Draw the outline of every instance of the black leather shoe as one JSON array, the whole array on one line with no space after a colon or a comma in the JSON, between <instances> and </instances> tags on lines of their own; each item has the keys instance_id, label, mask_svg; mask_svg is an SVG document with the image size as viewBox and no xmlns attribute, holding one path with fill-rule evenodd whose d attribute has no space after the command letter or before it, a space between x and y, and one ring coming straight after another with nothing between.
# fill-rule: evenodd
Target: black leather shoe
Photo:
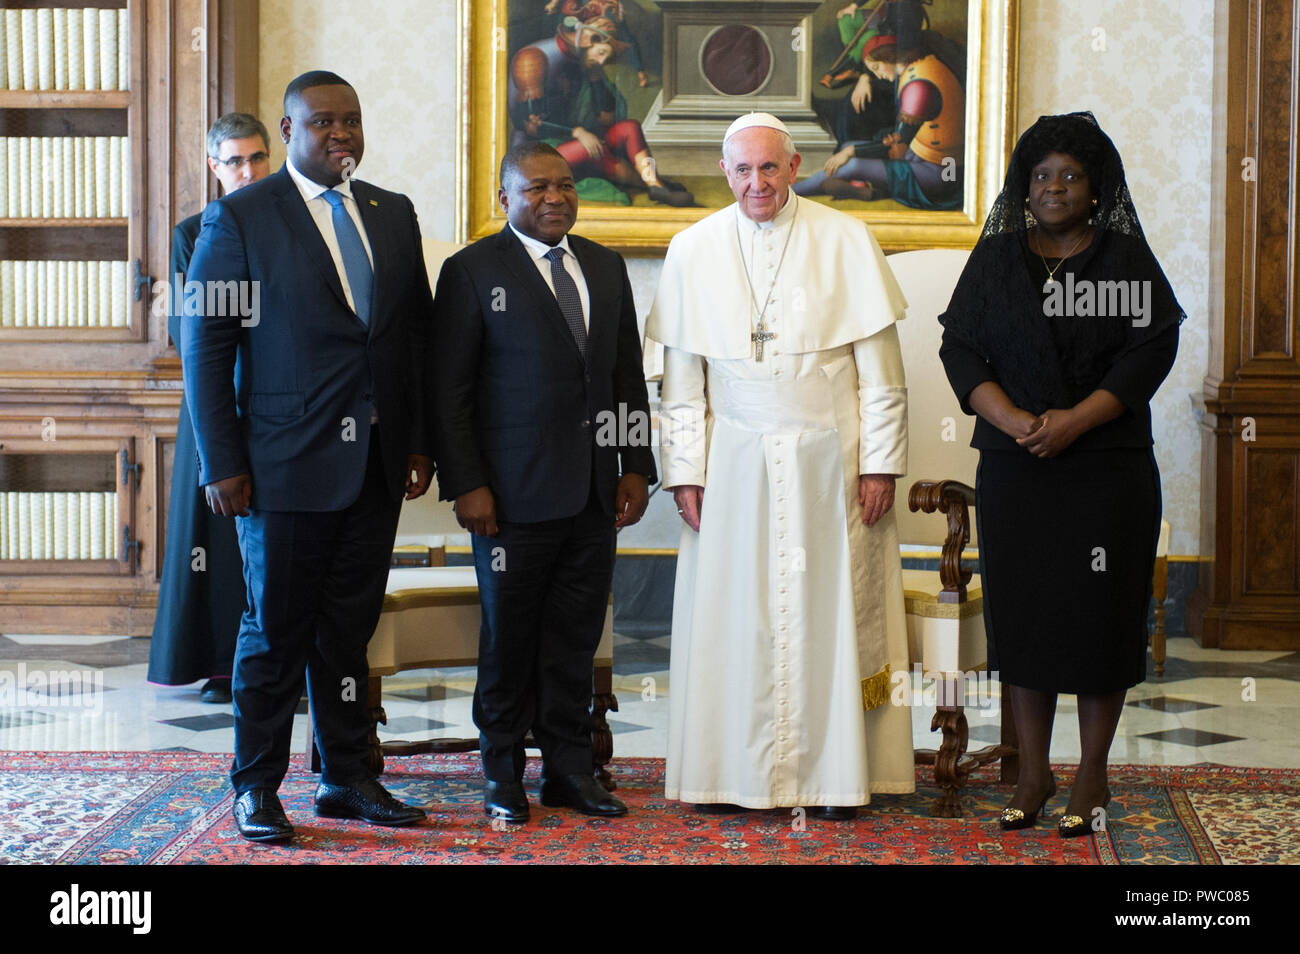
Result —
<instances>
[{"instance_id":1,"label":"black leather shoe","mask_svg":"<svg viewBox=\"0 0 1300 954\"><path fill-rule=\"evenodd\" d=\"M239 795L234 804L233 813L240 833L247 841L266 842L287 840L293 837L295 831L287 818L275 791L268 788L250 789Z\"/></svg>"},{"instance_id":2,"label":"black leather shoe","mask_svg":"<svg viewBox=\"0 0 1300 954\"><path fill-rule=\"evenodd\" d=\"M700 803L695 805L695 812L708 815L734 814L746 813L749 810L739 805L729 803Z\"/></svg>"},{"instance_id":3,"label":"black leather shoe","mask_svg":"<svg viewBox=\"0 0 1300 954\"><path fill-rule=\"evenodd\" d=\"M210 679L200 688L200 702L219 704L228 704L232 702L231 679Z\"/></svg>"},{"instance_id":4,"label":"black leather shoe","mask_svg":"<svg viewBox=\"0 0 1300 954\"><path fill-rule=\"evenodd\" d=\"M391 796L376 779L367 779L348 786L343 786L320 782L315 797L315 811L318 816L332 818L360 818L369 823L386 826L401 826L420 821L427 816L424 810L400 802Z\"/></svg>"},{"instance_id":5,"label":"black leather shoe","mask_svg":"<svg viewBox=\"0 0 1300 954\"><path fill-rule=\"evenodd\" d=\"M548 807L571 807L584 814L605 817L615 817L625 815L629 809L623 802L606 791L591 774L573 774L544 779L541 790L541 803Z\"/></svg>"},{"instance_id":6,"label":"black leather shoe","mask_svg":"<svg viewBox=\"0 0 1300 954\"><path fill-rule=\"evenodd\" d=\"M521 782L499 782L487 780L484 791L484 809L487 816L494 819L500 819L511 824L524 824L530 819L529 805Z\"/></svg>"},{"instance_id":7,"label":"black leather shoe","mask_svg":"<svg viewBox=\"0 0 1300 954\"><path fill-rule=\"evenodd\" d=\"M807 808L807 817L821 820L842 821L847 821L856 819L858 811L857 807L847 806L815 806Z\"/></svg>"}]
</instances>

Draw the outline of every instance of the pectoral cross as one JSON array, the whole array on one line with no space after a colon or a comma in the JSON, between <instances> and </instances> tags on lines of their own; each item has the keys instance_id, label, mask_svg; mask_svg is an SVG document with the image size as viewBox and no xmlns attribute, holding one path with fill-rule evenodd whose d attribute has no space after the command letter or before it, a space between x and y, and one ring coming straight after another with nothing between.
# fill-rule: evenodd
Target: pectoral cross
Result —
<instances>
[{"instance_id":1,"label":"pectoral cross","mask_svg":"<svg viewBox=\"0 0 1300 954\"><path fill-rule=\"evenodd\" d=\"M756 343L756 360L760 362L763 360L764 343L775 338L776 334L764 328L761 322L756 331L751 334L751 340Z\"/></svg>"}]
</instances>

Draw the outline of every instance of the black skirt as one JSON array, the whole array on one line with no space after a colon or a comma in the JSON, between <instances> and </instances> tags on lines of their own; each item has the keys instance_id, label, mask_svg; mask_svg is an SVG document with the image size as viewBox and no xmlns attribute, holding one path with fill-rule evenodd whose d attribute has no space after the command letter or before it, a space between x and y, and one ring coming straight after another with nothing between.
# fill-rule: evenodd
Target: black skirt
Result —
<instances>
[{"instance_id":1,"label":"black skirt","mask_svg":"<svg viewBox=\"0 0 1300 954\"><path fill-rule=\"evenodd\" d=\"M982 451L976 482L976 513L989 665L1003 683L1041 691L1076 693L1109 693L1134 686L1145 679L1148 610L1161 513L1159 475L1151 448L1084 451L1041 460L1025 452Z\"/></svg>"},{"instance_id":2,"label":"black skirt","mask_svg":"<svg viewBox=\"0 0 1300 954\"><path fill-rule=\"evenodd\" d=\"M167 524L167 538L147 676L149 682L166 685L182 685L215 677L231 676L235 647L245 603L245 588L234 518L214 515L207 506L203 489L198 484L197 445L187 405L183 397L178 423ZM196 560L195 547L203 548L202 561Z\"/></svg>"}]
</instances>

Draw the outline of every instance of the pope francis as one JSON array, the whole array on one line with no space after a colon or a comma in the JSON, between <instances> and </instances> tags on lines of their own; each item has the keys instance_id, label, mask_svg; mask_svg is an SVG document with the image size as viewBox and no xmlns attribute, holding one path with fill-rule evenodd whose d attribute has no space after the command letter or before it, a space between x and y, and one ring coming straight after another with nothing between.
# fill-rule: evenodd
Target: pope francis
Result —
<instances>
[{"instance_id":1,"label":"pope francis","mask_svg":"<svg viewBox=\"0 0 1300 954\"><path fill-rule=\"evenodd\" d=\"M876 241L862 222L791 191L800 160L785 126L771 114L751 113L736 120L725 133L720 164L737 201L679 233L670 245L645 334L664 345L661 434L664 486L671 489L683 519L672 626L666 795L708 812L805 807L815 818L848 819L877 792L904 793L915 789L909 709L890 705L890 672L907 671L907 641L894 503L894 479L906 471L906 386L895 322L904 317L905 301Z\"/></svg>"}]
</instances>

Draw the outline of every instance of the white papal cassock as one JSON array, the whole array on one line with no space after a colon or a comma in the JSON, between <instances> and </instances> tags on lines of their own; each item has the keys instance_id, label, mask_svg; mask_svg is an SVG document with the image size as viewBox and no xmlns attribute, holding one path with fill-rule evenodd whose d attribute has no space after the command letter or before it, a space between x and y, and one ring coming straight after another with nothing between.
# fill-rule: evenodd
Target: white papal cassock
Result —
<instances>
[{"instance_id":1,"label":"white papal cassock","mask_svg":"<svg viewBox=\"0 0 1300 954\"><path fill-rule=\"evenodd\" d=\"M665 345L661 429L663 486L705 485L700 532L684 527L679 548L671 648L666 797L694 803L728 802L751 808L864 805L872 792L902 793L915 790L909 709L890 705L890 673L907 671L907 641L896 522L893 509L870 530L861 522L857 475L906 473L906 388L896 328L906 304L877 244L862 222L792 193L774 221L755 224L731 205L680 233L670 245L646 334ZM775 335L757 361L750 336L756 323L744 272L749 271L759 309L772 288L765 324Z\"/></svg>"}]
</instances>

